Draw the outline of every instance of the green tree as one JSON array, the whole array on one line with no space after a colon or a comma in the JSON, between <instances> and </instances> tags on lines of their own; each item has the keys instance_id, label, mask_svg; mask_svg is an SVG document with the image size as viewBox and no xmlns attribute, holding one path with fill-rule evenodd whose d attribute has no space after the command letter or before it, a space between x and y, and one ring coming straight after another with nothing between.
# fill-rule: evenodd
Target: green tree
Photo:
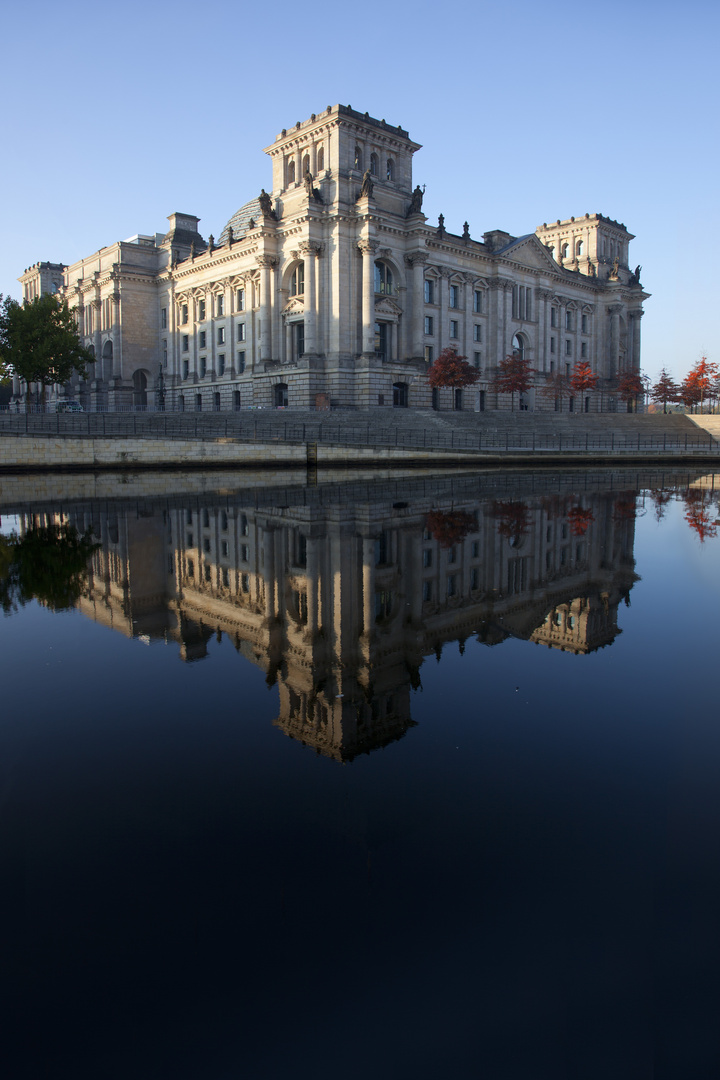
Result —
<instances>
[{"instance_id":1,"label":"green tree","mask_svg":"<svg viewBox=\"0 0 720 1080\"><path fill-rule=\"evenodd\" d=\"M34 598L54 611L72 608L77 603L87 579L87 566L90 556L99 546L88 533L81 535L74 526L67 524L31 528L21 537L0 538L0 606L8 613L19 605L23 606Z\"/></svg>"},{"instance_id":2,"label":"green tree","mask_svg":"<svg viewBox=\"0 0 720 1080\"><path fill-rule=\"evenodd\" d=\"M61 301L53 294L44 294L22 305L11 298L0 299L0 363L28 383L38 383L41 387L41 399L44 407L47 385L66 383L74 371L84 374L87 363L93 362L94 356L81 344L73 316L65 301Z\"/></svg>"}]
</instances>

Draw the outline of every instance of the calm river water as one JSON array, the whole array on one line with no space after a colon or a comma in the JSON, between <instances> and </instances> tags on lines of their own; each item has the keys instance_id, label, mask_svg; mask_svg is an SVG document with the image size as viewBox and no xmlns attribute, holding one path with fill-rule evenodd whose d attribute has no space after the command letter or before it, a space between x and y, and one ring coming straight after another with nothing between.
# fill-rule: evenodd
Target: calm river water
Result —
<instances>
[{"instance_id":1,"label":"calm river water","mask_svg":"<svg viewBox=\"0 0 720 1080\"><path fill-rule=\"evenodd\" d=\"M596 472L323 477L312 487L296 474L99 478L88 491L79 477L4 479L0 488L3 671L0 731L0 828L4 1042L8 1077L205 1080L498 1078L612 1080L717 1076L720 877L719 476Z\"/></svg>"}]
</instances>

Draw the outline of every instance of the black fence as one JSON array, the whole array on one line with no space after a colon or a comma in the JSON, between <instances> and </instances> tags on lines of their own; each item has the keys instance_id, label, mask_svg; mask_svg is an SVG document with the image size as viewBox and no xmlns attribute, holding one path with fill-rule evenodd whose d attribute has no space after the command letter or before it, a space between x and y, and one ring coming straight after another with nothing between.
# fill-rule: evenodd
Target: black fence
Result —
<instances>
[{"instance_id":1,"label":"black fence","mask_svg":"<svg viewBox=\"0 0 720 1080\"><path fill-rule=\"evenodd\" d=\"M135 436L147 439L231 439L240 441L296 444L319 443L360 447L472 452L483 454L505 453L632 454L678 454L720 456L720 443L700 429L694 434L624 432L548 433L533 431L481 431L458 428L444 431L421 426L409 428L362 421L351 415L342 424L331 419L304 421L256 412L243 414L163 413L141 414L96 413L43 415L29 413L0 415L0 435L20 436L129 437Z\"/></svg>"}]
</instances>

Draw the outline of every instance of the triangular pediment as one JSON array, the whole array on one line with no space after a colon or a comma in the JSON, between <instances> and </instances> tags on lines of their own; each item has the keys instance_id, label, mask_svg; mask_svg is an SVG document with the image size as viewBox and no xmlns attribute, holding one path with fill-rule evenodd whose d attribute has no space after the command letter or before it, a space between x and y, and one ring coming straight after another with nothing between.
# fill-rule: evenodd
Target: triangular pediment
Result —
<instances>
[{"instance_id":1,"label":"triangular pediment","mask_svg":"<svg viewBox=\"0 0 720 1080\"><path fill-rule=\"evenodd\" d=\"M287 315L304 314L304 304L303 300L297 297L291 297L283 309L283 314Z\"/></svg>"},{"instance_id":2,"label":"triangular pediment","mask_svg":"<svg viewBox=\"0 0 720 1080\"><path fill-rule=\"evenodd\" d=\"M399 316L402 310L395 300L385 297L382 299L375 302L375 311L376 315L381 314L392 316Z\"/></svg>"},{"instance_id":3,"label":"triangular pediment","mask_svg":"<svg viewBox=\"0 0 720 1080\"><path fill-rule=\"evenodd\" d=\"M531 234L514 242L506 248L497 254L520 265L534 269L558 271L559 267L546 248L535 234Z\"/></svg>"}]
</instances>

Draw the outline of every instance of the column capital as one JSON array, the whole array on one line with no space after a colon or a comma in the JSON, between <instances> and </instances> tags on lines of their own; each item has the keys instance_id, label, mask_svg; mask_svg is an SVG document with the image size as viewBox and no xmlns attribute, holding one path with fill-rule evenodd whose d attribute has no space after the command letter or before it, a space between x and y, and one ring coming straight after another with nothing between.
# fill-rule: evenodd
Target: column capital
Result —
<instances>
[{"instance_id":1,"label":"column capital","mask_svg":"<svg viewBox=\"0 0 720 1080\"><path fill-rule=\"evenodd\" d=\"M614 304L607 307L607 313L611 315L621 314L623 308L622 304Z\"/></svg>"},{"instance_id":2,"label":"column capital","mask_svg":"<svg viewBox=\"0 0 720 1080\"><path fill-rule=\"evenodd\" d=\"M357 245L359 251L364 255L374 255L377 251L379 247L379 242L374 240L360 240Z\"/></svg>"},{"instance_id":3,"label":"column capital","mask_svg":"<svg viewBox=\"0 0 720 1080\"><path fill-rule=\"evenodd\" d=\"M310 256L314 255L319 256L323 254L324 250L324 244L313 241L305 241L300 244L298 249L301 254Z\"/></svg>"},{"instance_id":4,"label":"column capital","mask_svg":"<svg viewBox=\"0 0 720 1080\"><path fill-rule=\"evenodd\" d=\"M405 264L411 267L418 265L425 266L430 258L427 252L413 252L405 255Z\"/></svg>"},{"instance_id":5,"label":"column capital","mask_svg":"<svg viewBox=\"0 0 720 1080\"><path fill-rule=\"evenodd\" d=\"M260 268L265 269L270 269L276 267L278 264L278 260L276 257L269 255L259 255L257 258L257 262Z\"/></svg>"}]
</instances>

